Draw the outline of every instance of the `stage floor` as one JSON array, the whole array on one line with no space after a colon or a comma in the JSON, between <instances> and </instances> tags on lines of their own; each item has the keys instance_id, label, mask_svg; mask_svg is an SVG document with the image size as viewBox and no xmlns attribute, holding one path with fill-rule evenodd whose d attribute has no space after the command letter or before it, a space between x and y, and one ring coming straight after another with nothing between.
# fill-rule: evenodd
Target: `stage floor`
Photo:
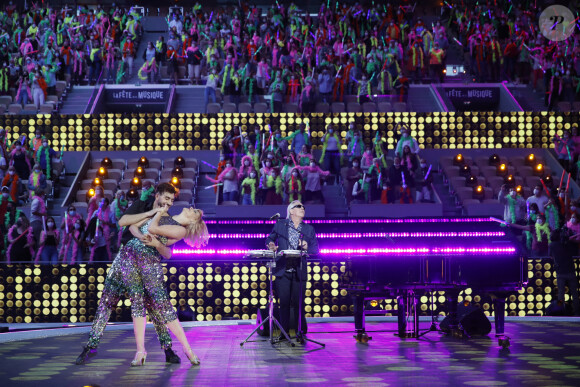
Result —
<instances>
[{"instance_id":1,"label":"stage floor","mask_svg":"<svg viewBox=\"0 0 580 387\"><path fill-rule=\"evenodd\" d=\"M65 329L40 329L33 332L11 332L0 335L0 378L2 386L210 386L316 385L381 386L421 385L438 386L580 386L580 319L506 321L506 335L511 338L511 348L503 350L492 332L489 336L467 339L449 338L434 331L418 339L401 340L393 335L396 328L395 322L367 322L367 329L374 331L368 344L357 343L353 338L353 324L344 322L310 323L308 337L326 343L326 349L310 343L292 348L284 343L272 347L268 342L250 342L240 348L240 343L254 328L246 322L223 322L219 325L184 324L189 341L201 360L201 366L192 366L184 362L179 365L167 365L151 324L147 328L146 341L148 356L144 367L130 368L129 364L134 355L134 339L131 324L112 326L107 328L97 355L82 366L75 366L74 362L87 338L88 327ZM180 345L176 342L173 347L183 360L187 360ZM430 323L422 321L421 326L427 328ZM46 323L38 328L49 328Z\"/></svg>"}]
</instances>

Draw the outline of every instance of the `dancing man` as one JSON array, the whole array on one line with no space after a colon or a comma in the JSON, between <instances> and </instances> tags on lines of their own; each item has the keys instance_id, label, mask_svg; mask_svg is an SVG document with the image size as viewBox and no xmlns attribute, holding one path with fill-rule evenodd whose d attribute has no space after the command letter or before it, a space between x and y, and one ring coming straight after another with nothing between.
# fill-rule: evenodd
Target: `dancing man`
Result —
<instances>
[{"instance_id":1,"label":"dancing man","mask_svg":"<svg viewBox=\"0 0 580 387\"><path fill-rule=\"evenodd\" d=\"M299 260L292 260L282 256L277 261L275 275L276 292L279 299L280 317L280 322L283 328L287 333L292 325L298 326L298 313L294 313L294 321L290 322L290 309L293 305L295 311L302 310L301 329L296 329L297 337L307 333L307 328L305 316L303 312L303 302L306 284L308 278L306 257L302 256ZM310 225L303 222L305 214L305 207L300 201L296 200L287 205L287 219L278 220L266 241L267 246L271 251L296 250L304 250L310 255L317 255L319 250L314 228ZM284 339L283 334L279 338Z\"/></svg>"},{"instance_id":2,"label":"dancing man","mask_svg":"<svg viewBox=\"0 0 580 387\"><path fill-rule=\"evenodd\" d=\"M135 227L129 227L152 217L158 212L173 204L176 194L176 189L168 183L161 183L158 187L154 198L150 197L146 200L136 200L119 220L119 227L125 227L119 252L108 273L105 284L93 322L88 341L82 352L75 361L77 365L84 364L88 357L92 357L96 355L99 343L112 311L117 305L122 295L130 289L125 288L124 281L119 281L119 277L135 275L127 269L128 262L123 262L127 257L124 251L129 242L136 238L157 250L158 256L161 255L167 258L171 257L171 249L168 247L177 241L168 241L164 245L159 243L157 239L154 240L141 234ZM166 362L175 364L180 363L180 359L172 349L172 341L167 329L162 321L162 317L156 309L151 308L151 305L147 305L160 342L166 354Z\"/></svg>"}]
</instances>

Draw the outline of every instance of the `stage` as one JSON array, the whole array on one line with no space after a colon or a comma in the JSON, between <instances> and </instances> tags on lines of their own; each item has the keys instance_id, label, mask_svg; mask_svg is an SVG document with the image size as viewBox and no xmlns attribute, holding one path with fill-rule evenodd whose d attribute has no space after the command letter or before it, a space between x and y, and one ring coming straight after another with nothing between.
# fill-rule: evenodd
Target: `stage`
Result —
<instances>
[{"instance_id":1,"label":"stage","mask_svg":"<svg viewBox=\"0 0 580 387\"><path fill-rule=\"evenodd\" d=\"M367 325L372 339L368 344L358 343L352 338L353 324L346 318L309 319L309 337L327 344L325 349L311 343L293 348L284 342L273 347L267 342L249 342L241 348L239 344L254 328L252 321L184 322L185 330L190 343L201 360L201 366L192 366L184 362L179 365L167 365L151 324L147 326L146 341L148 356L144 367L131 368L129 364L135 353L132 325L126 323L107 327L97 355L78 367L74 362L87 338L88 324L64 329L62 324L11 324L9 333L0 334L0 377L3 386L203 386L321 385L380 386L422 385L439 386L561 386L574 386L580 384L580 318L507 318L505 334L511 338L511 345L507 350L500 347L493 331L489 336L466 339L448 337L434 331L418 339L401 340L393 335L397 327L394 318L371 318ZM175 342L173 347L182 360L186 360L180 345ZM421 328L429 328L429 319L421 319ZM253 336L258 341L263 337Z\"/></svg>"}]
</instances>

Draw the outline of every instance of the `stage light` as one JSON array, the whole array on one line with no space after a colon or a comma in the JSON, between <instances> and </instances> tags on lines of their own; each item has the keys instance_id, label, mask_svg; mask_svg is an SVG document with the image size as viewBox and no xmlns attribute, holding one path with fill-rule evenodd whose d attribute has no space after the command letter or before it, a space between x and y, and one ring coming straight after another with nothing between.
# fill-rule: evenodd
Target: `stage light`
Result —
<instances>
[{"instance_id":1,"label":"stage light","mask_svg":"<svg viewBox=\"0 0 580 387\"><path fill-rule=\"evenodd\" d=\"M95 189L93 188L91 188L87 191L86 196L86 201L88 202L95 194Z\"/></svg>"},{"instance_id":2,"label":"stage light","mask_svg":"<svg viewBox=\"0 0 580 387\"><path fill-rule=\"evenodd\" d=\"M139 177L135 176L131 181L130 186L132 188L139 190L142 188L142 181Z\"/></svg>"},{"instance_id":3,"label":"stage light","mask_svg":"<svg viewBox=\"0 0 580 387\"><path fill-rule=\"evenodd\" d=\"M185 167L185 159L183 157L179 156L174 161L174 167L186 168Z\"/></svg>"},{"instance_id":4,"label":"stage light","mask_svg":"<svg viewBox=\"0 0 580 387\"><path fill-rule=\"evenodd\" d=\"M522 195L523 193L523 187L520 185L519 185L515 187L516 192L518 195Z\"/></svg>"},{"instance_id":5,"label":"stage light","mask_svg":"<svg viewBox=\"0 0 580 387\"><path fill-rule=\"evenodd\" d=\"M543 177L544 184L549 188L552 188L554 183L553 179L551 175L546 175L548 176Z\"/></svg>"},{"instance_id":6,"label":"stage light","mask_svg":"<svg viewBox=\"0 0 580 387\"><path fill-rule=\"evenodd\" d=\"M102 181L99 177L95 177L91 184L92 188L97 188L95 187L100 186L102 185Z\"/></svg>"},{"instance_id":7,"label":"stage light","mask_svg":"<svg viewBox=\"0 0 580 387\"><path fill-rule=\"evenodd\" d=\"M180 179L183 178L184 173L182 167L174 167L171 173L172 177L176 177Z\"/></svg>"},{"instance_id":8,"label":"stage light","mask_svg":"<svg viewBox=\"0 0 580 387\"><path fill-rule=\"evenodd\" d=\"M506 184L508 188L511 188L515 186L515 179L513 175L510 174L504 177L504 184Z\"/></svg>"},{"instance_id":9,"label":"stage light","mask_svg":"<svg viewBox=\"0 0 580 387\"><path fill-rule=\"evenodd\" d=\"M176 188L181 188L181 185L179 177L173 176L170 183Z\"/></svg>"},{"instance_id":10,"label":"stage light","mask_svg":"<svg viewBox=\"0 0 580 387\"><path fill-rule=\"evenodd\" d=\"M140 166L139 166L135 169L134 174L134 176L141 178L144 178L146 175L144 168Z\"/></svg>"},{"instance_id":11,"label":"stage light","mask_svg":"<svg viewBox=\"0 0 580 387\"><path fill-rule=\"evenodd\" d=\"M488 163L491 166L498 166L500 163L500 159L498 155L496 154L494 154L489 158Z\"/></svg>"},{"instance_id":12,"label":"stage light","mask_svg":"<svg viewBox=\"0 0 580 387\"><path fill-rule=\"evenodd\" d=\"M476 176L470 175L471 176L467 177L465 184L468 187L474 187L478 185L478 180Z\"/></svg>"},{"instance_id":13,"label":"stage light","mask_svg":"<svg viewBox=\"0 0 580 387\"><path fill-rule=\"evenodd\" d=\"M544 172L544 166L542 163L538 163L534 168L533 173L537 176L543 176Z\"/></svg>"},{"instance_id":14,"label":"stage light","mask_svg":"<svg viewBox=\"0 0 580 387\"><path fill-rule=\"evenodd\" d=\"M506 164L504 163L502 163L498 165L497 164L496 175L501 176L506 176L508 173L508 169Z\"/></svg>"},{"instance_id":15,"label":"stage light","mask_svg":"<svg viewBox=\"0 0 580 387\"><path fill-rule=\"evenodd\" d=\"M139 198L139 194L137 190L133 188L128 191L127 192L127 199L133 201L138 199Z\"/></svg>"},{"instance_id":16,"label":"stage light","mask_svg":"<svg viewBox=\"0 0 580 387\"><path fill-rule=\"evenodd\" d=\"M98 177L104 180L105 179L107 179L108 175L108 173L107 168L103 167L100 167L97 171L97 177Z\"/></svg>"},{"instance_id":17,"label":"stage light","mask_svg":"<svg viewBox=\"0 0 580 387\"><path fill-rule=\"evenodd\" d=\"M463 154L458 154L454 157L453 164L455 166L462 166L464 163L464 159L462 155Z\"/></svg>"},{"instance_id":18,"label":"stage light","mask_svg":"<svg viewBox=\"0 0 580 387\"><path fill-rule=\"evenodd\" d=\"M471 169L469 165L465 164L463 164L460 168L459 174L463 177L467 177L471 176Z\"/></svg>"},{"instance_id":19,"label":"stage light","mask_svg":"<svg viewBox=\"0 0 580 387\"><path fill-rule=\"evenodd\" d=\"M110 158L106 157L101 161L100 166L106 168L112 168L113 164Z\"/></svg>"},{"instance_id":20,"label":"stage light","mask_svg":"<svg viewBox=\"0 0 580 387\"><path fill-rule=\"evenodd\" d=\"M536 158L534 154L532 153L527 156L525 161L526 165L534 166L533 165L535 164L536 160Z\"/></svg>"},{"instance_id":21,"label":"stage light","mask_svg":"<svg viewBox=\"0 0 580 387\"><path fill-rule=\"evenodd\" d=\"M144 168L148 168L149 166L149 162L147 158L143 156L139 159L138 164L138 166L140 166Z\"/></svg>"},{"instance_id":22,"label":"stage light","mask_svg":"<svg viewBox=\"0 0 580 387\"><path fill-rule=\"evenodd\" d=\"M483 200L485 197L485 191L482 185L478 185L473 188L473 199L479 200Z\"/></svg>"}]
</instances>

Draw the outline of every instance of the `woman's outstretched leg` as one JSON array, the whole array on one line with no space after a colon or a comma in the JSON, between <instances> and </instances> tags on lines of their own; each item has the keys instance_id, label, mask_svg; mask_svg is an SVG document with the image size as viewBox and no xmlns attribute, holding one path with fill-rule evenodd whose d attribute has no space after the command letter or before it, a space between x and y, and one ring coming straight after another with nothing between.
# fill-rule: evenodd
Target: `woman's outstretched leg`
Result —
<instances>
[{"instance_id":1,"label":"woman's outstretched leg","mask_svg":"<svg viewBox=\"0 0 580 387\"><path fill-rule=\"evenodd\" d=\"M176 337L183 347L186 355L191 363L196 365L200 363L199 359L192 350L187 339L183 328L178 319L174 319L174 320L167 323L167 326Z\"/></svg>"}]
</instances>

